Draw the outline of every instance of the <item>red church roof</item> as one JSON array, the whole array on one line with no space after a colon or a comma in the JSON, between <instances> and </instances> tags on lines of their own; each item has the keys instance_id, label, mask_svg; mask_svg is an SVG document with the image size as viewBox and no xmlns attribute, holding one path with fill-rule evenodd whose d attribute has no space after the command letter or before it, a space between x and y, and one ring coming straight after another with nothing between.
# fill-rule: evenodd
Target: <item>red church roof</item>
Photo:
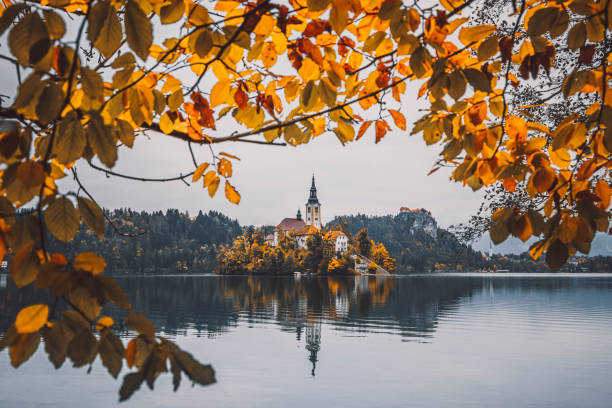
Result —
<instances>
[{"instance_id":1,"label":"red church roof","mask_svg":"<svg viewBox=\"0 0 612 408\"><path fill-rule=\"evenodd\" d=\"M281 221L281 222L276 228L287 232L293 230L298 231L305 227L306 223L302 220L300 220L293 218L286 218Z\"/></svg>"}]
</instances>

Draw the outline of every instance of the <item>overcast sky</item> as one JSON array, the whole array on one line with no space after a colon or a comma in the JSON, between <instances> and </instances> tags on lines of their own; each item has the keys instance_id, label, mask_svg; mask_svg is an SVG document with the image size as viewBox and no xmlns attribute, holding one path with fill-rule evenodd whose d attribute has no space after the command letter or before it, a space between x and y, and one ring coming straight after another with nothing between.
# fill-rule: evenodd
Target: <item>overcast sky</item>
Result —
<instances>
[{"instance_id":1,"label":"overcast sky","mask_svg":"<svg viewBox=\"0 0 612 408\"><path fill-rule=\"evenodd\" d=\"M374 125L360 141L342 146L332 132L323 134L309 144L297 147L262 146L242 143L230 143L214 146L217 153L223 151L239 156L242 161L234 163L234 175L230 181L243 196L240 205L231 204L225 199L222 184L215 199L211 199L200 183L188 187L183 182L161 183L146 183L125 180L92 170L83 159L76 164L80 177L88 189L102 206L111 209L125 207L150 211L176 208L194 215L199 211L218 210L244 224L276 224L286 217L294 217L298 209L303 210L308 197L312 174L315 174L324 223L339 215L362 213L370 215L397 214L401 206L429 209L442 228L466 220L478 207L482 194L449 180L450 170L445 168L427 177L441 146L426 147L421 136L409 136L408 132L400 131L395 128L378 144L374 143ZM118 162L113 170L134 176L151 177L169 177L192 171L193 167L186 143L151 131L149 138L138 136L133 150L120 148ZM0 79L0 93L13 96L16 91L14 66L0 61L0 68L4 74ZM407 97L400 109L407 118L408 127L424 114L418 110L426 106L424 101L417 101L415 97ZM199 162L211 161L208 147L196 147L196 155ZM225 129L222 122L217 122L220 134L229 134L237 129L225 121ZM405 95L416 97L420 84L409 84ZM68 177L58 184L64 191L75 186Z\"/></svg>"},{"instance_id":2,"label":"overcast sky","mask_svg":"<svg viewBox=\"0 0 612 408\"><path fill-rule=\"evenodd\" d=\"M426 147L421 137L397 130L389 133L379 144L374 144L373 127L360 141L342 146L333 133L323 134L307 145L296 147L263 146L240 143L230 143L214 146L217 152L223 151L240 156L241 162L234 162L234 174L231 181L243 197L239 206L232 204L225 199L221 186L216 197L212 200L199 182L189 187L182 182L162 183L145 183L124 180L91 170L85 162L77 163L78 171L92 194L107 208L129 207L142 210L154 210L176 208L193 214L200 210L219 210L243 224L277 224L282 218L295 216L298 208L302 210L308 197L312 174L314 172L324 223L337 215L361 213L375 215L396 214L401 206L429 209L442 226L463 221L477 208L481 195L449 180L450 171L443 169L427 177L441 147ZM164 177L192 171L193 167L186 144L166 136L152 133L150 138L138 137L133 150L122 148L119 153L119 161L113 170L136 176L151 177ZM209 148L197 147L196 154L198 161L210 161ZM416 107L404 106L408 123L419 117ZM235 129L227 129L228 134Z\"/></svg>"}]
</instances>

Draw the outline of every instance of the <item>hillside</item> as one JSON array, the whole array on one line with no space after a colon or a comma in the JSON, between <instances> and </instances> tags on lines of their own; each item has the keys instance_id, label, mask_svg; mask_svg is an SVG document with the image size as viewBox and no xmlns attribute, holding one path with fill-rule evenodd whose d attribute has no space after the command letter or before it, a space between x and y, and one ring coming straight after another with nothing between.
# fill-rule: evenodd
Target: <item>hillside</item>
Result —
<instances>
[{"instance_id":1,"label":"hillside","mask_svg":"<svg viewBox=\"0 0 612 408\"><path fill-rule=\"evenodd\" d=\"M429 272L437 266L443 269L470 270L486 267L486 262L483 258L482 254L460 243L451 233L438 227L435 219L425 210L415 210L394 215L378 216L369 216L361 214L337 217L330 221L327 226L348 224L349 232L353 235L363 228L367 228L370 236L373 240L382 242L388 250L391 256L398 260L398 273L417 272Z\"/></svg>"}]
</instances>

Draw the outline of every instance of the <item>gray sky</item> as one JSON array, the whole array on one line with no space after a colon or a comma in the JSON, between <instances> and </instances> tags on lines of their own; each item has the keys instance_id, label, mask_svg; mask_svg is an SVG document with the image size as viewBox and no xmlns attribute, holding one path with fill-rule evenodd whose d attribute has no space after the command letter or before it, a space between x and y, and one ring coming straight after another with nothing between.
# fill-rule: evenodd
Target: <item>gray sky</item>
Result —
<instances>
[{"instance_id":1,"label":"gray sky","mask_svg":"<svg viewBox=\"0 0 612 408\"><path fill-rule=\"evenodd\" d=\"M426 176L441 147L426 147L420 136L409 136L407 132L395 130L389 134L378 144L374 144L374 136L369 133L358 142L342 146L333 133L323 134L307 145L296 147L261 146L241 143L229 143L215 147L217 152L223 151L240 156L241 162L234 162L234 175L230 180L243 197L239 206L232 204L225 199L221 185L216 197L212 200L199 182L189 187L180 182L166 183L146 183L122 180L90 169L85 162L77 162L77 168L87 187L100 203L109 208L128 207L144 210L175 208L193 213L215 209L237 219L243 224L277 224L283 217L294 216L299 207L302 211L308 196L312 173L315 174L324 223L336 215L362 213L377 215L398 213L400 206L430 209L442 227L465 220L478 206L480 194L449 180L450 171L444 169ZM186 144L163 135L152 134L150 138L138 137L133 150L121 148L115 171L146 177L159 177L172 176L194 170ZM211 160L208 148L198 147L195 154L201 162Z\"/></svg>"}]
</instances>

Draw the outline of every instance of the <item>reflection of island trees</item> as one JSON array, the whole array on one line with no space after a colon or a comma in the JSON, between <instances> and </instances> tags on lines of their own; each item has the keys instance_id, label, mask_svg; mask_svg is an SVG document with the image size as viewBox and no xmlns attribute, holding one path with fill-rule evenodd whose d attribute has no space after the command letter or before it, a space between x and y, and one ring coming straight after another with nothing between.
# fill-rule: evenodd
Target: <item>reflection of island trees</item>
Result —
<instances>
[{"instance_id":1,"label":"reflection of island trees","mask_svg":"<svg viewBox=\"0 0 612 408\"><path fill-rule=\"evenodd\" d=\"M306 278L237 276L219 277L170 276L166 277L124 278L119 281L128 294L136 311L146 313L163 333L172 335L183 334L211 336L228 331L242 320L277 324L282 331L295 333L297 342L306 341L307 359L312 362L313 374L325 334L321 330L322 323L335 330L364 333L379 332L392 333L409 338L430 337L436 331L440 316L455 312L461 300L483 291L537 291L544 294L579 288L609 290L612 283L608 280L595 278L587 279L564 278L548 279L505 277L492 278L484 275L475 277L442 276L399 278L380 278L361 276ZM0 287L0 333L8 328L21 308L33 304L50 302L45 291L35 290L31 285L17 291L9 279L7 287ZM102 313L111 315L117 323L125 319L125 313L108 307Z\"/></svg>"},{"instance_id":2,"label":"reflection of island trees","mask_svg":"<svg viewBox=\"0 0 612 408\"><path fill-rule=\"evenodd\" d=\"M368 331L389 329L402 335L413 336L429 335L435 330L439 313L452 312L462 297L468 297L491 283L494 290L537 290L543 292L551 292L579 287L597 288L602 286L609 287L611 283L600 279L575 279L491 278L484 275L480 277L442 277L378 278L364 276L305 278L297 280L292 277L203 277L175 276L120 279L120 283L132 300L134 309L149 314L157 327L167 333L183 333L188 330L207 335L225 332L241 318L276 322L282 330L295 332L298 340L302 338L310 315L320 317L326 322L341 330ZM30 286L17 290L9 279L6 287L0 287L0 332L10 325L21 308L32 304L50 301L46 291L37 290ZM120 321L124 316L113 309L106 309L106 313Z\"/></svg>"}]
</instances>

